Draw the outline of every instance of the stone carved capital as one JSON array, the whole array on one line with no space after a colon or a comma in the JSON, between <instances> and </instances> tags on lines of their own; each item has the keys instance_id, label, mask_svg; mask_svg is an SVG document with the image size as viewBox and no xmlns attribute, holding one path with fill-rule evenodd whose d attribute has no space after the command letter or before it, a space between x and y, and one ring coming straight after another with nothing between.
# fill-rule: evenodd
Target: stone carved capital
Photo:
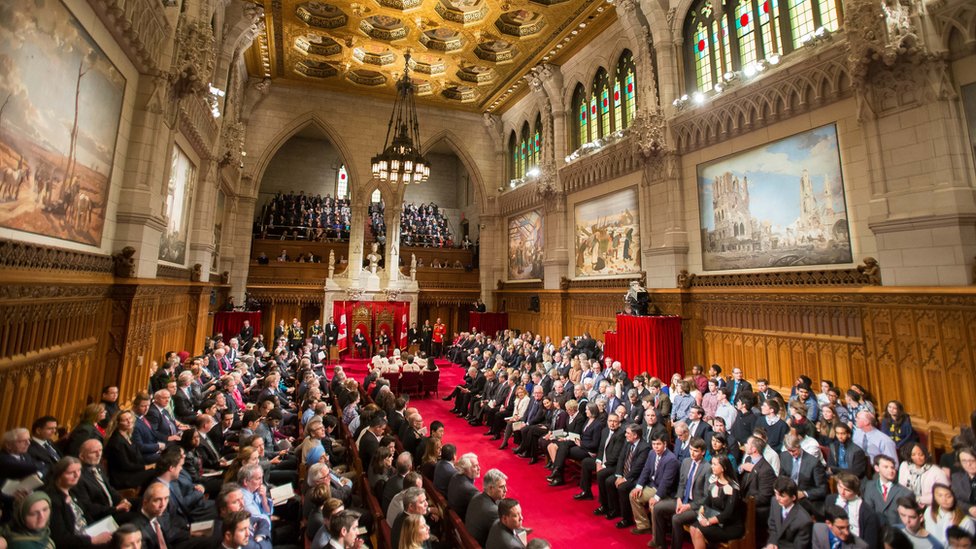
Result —
<instances>
[{"instance_id":1,"label":"stone carved capital","mask_svg":"<svg viewBox=\"0 0 976 549\"><path fill-rule=\"evenodd\" d=\"M175 59L174 67L170 75L170 79L176 99L180 99L192 95L204 98L209 91L209 82L215 68L216 56L216 42L209 22L201 21L192 21L182 18L177 32L176 45L178 54Z\"/></svg>"}]
</instances>

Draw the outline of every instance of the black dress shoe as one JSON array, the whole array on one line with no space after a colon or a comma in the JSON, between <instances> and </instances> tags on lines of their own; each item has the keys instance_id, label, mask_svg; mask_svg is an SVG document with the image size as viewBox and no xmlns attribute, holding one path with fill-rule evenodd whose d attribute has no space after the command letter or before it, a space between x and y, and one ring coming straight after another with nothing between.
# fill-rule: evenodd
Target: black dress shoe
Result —
<instances>
[{"instance_id":1,"label":"black dress shoe","mask_svg":"<svg viewBox=\"0 0 976 549\"><path fill-rule=\"evenodd\" d=\"M537 455L533 455L530 460L529 463L531 466L539 461L539 457Z\"/></svg>"},{"instance_id":2,"label":"black dress shoe","mask_svg":"<svg viewBox=\"0 0 976 549\"><path fill-rule=\"evenodd\" d=\"M592 494L584 492L579 492L581 493L578 493L573 496L574 500L579 500L577 501L586 500L592 500L595 498Z\"/></svg>"},{"instance_id":3,"label":"black dress shoe","mask_svg":"<svg viewBox=\"0 0 976 549\"><path fill-rule=\"evenodd\" d=\"M593 511L593 514L598 516L607 514L606 513L606 511L602 505Z\"/></svg>"},{"instance_id":4,"label":"black dress shoe","mask_svg":"<svg viewBox=\"0 0 976 549\"><path fill-rule=\"evenodd\" d=\"M495 435L492 435L490 440L499 440L501 439L501 435L497 434L493 434Z\"/></svg>"},{"instance_id":5,"label":"black dress shoe","mask_svg":"<svg viewBox=\"0 0 976 549\"><path fill-rule=\"evenodd\" d=\"M443 398L440 400L447 401L452 400L452 397L450 396L448 396Z\"/></svg>"},{"instance_id":6,"label":"black dress shoe","mask_svg":"<svg viewBox=\"0 0 976 549\"><path fill-rule=\"evenodd\" d=\"M617 512L612 512L607 514L606 513L605 517L607 520L611 520L615 519L620 518L620 514Z\"/></svg>"},{"instance_id":7,"label":"black dress shoe","mask_svg":"<svg viewBox=\"0 0 976 549\"><path fill-rule=\"evenodd\" d=\"M558 478L553 478L549 480L549 485L554 487L561 486L565 485L565 481L561 478L557 477Z\"/></svg>"},{"instance_id":8,"label":"black dress shoe","mask_svg":"<svg viewBox=\"0 0 976 549\"><path fill-rule=\"evenodd\" d=\"M615 526L619 529L629 528L629 527L633 526L634 522L626 519L621 519L623 520L618 521Z\"/></svg>"},{"instance_id":9,"label":"black dress shoe","mask_svg":"<svg viewBox=\"0 0 976 549\"><path fill-rule=\"evenodd\" d=\"M552 462L548 462L545 467L550 470L553 470L554 466L554 463Z\"/></svg>"},{"instance_id":10,"label":"black dress shoe","mask_svg":"<svg viewBox=\"0 0 976 549\"><path fill-rule=\"evenodd\" d=\"M503 443L499 448L500 450L504 450L508 448L508 444L507 443ZM493 438L493 440L498 440L495 438Z\"/></svg>"}]
</instances>

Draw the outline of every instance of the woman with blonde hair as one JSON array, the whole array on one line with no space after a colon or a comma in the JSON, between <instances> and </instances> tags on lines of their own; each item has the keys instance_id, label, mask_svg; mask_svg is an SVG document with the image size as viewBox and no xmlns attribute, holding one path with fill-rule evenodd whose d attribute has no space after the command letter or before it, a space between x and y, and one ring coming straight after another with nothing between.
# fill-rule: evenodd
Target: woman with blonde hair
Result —
<instances>
[{"instance_id":1,"label":"woman with blonde hair","mask_svg":"<svg viewBox=\"0 0 976 549\"><path fill-rule=\"evenodd\" d=\"M111 421L107 430L107 439L104 455L107 461L110 482L116 489L137 488L154 475L153 471L147 471L144 457L139 447L132 440L136 418L134 413L130 410L121 410Z\"/></svg>"},{"instance_id":2,"label":"woman with blonde hair","mask_svg":"<svg viewBox=\"0 0 976 549\"><path fill-rule=\"evenodd\" d=\"M251 464L256 464L260 462L260 455L256 449L252 446L245 446L240 449L237 455L228 468L224 476L225 482L236 482L239 471L246 465Z\"/></svg>"},{"instance_id":3,"label":"woman with blonde hair","mask_svg":"<svg viewBox=\"0 0 976 549\"><path fill-rule=\"evenodd\" d=\"M104 443L105 429L98 424L106 418L106 409L103 403L94 403L88 405L84 408L80 417L79 423L69 435L69 448L68 455L78 455L82 444L86 441L94 438Z\"/></svg>"},{"instance_id":4,"label":"woman with blonde hair","mask_svg":"<svg viewBox=\"0 0 976 549\"><path fill-rule=\"evenodd\" d=\"M583 375L583 371L578 357L571 358L571 367L568 376L571 382L575 385L579 383Z\"/></svg>"},{"instance_id":5,"label":"woman with blonde hair","mask_svg":"<svg viewBox=\"0 0 976 549\"><path fill-rule=\"evenodd\" d=\"M430 549L430 529L422 515L408 514L403 524L398 549Z\"/></svg>"}]
</instances>

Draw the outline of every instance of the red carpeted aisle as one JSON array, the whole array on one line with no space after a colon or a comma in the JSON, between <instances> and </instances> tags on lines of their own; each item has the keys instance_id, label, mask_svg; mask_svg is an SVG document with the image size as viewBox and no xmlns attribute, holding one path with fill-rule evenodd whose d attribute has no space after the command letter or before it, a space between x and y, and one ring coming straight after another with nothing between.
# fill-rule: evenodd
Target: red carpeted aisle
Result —
<instances>
[{"instance_id":1,"label":"red carpeted aisle","mask_svg":"<svg viewBox=\"0 0 976 549\"><path fill-rule=\"evenodd\" d=\"M650 539L650 535L634 536L628 530L615 529L616 520L610 521L591 513L599 504L595 501L576 501L571 497L578 492L578 480L567 475L567 485L554 488L547 485L546 476L550 473L544 466L544 457L538 464L529 466L528 460L513 455L511 447L503 451L498 449L500 441L492 441L482 434L487 430L482 427L473 427L449 412L453 404L434 397L426 399L414 399L410 404L419 410L426 424L438 419L445 424L445 441L457 445L459 453L473 452L479 456L482 474L492 468L497 468L508 475L508 496L520 500L523 512L525 527L534 529L529 539L539 537L546 539L557 549L570 548L584 540L590 540L602 548L626 548L643 547ZM463 377L463 370L444 361L437 361L441 367L440 384L441 397L446 396ZM365 372L365 360L358 364L344 360L343 367L353 378L362 379Z\"/></svg>"}]
</instances>

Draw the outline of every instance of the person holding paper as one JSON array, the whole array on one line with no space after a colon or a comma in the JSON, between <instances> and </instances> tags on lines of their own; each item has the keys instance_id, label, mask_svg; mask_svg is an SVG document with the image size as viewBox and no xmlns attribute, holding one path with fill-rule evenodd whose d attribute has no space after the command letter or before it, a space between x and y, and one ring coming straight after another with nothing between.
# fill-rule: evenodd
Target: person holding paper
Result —
<instances>
[{"instance_id":1,"label":"person holding paper","mask_svg":"<svg viewBox=\"0 0 976 549\"><path fill-rule=\"evenodd\" d=\"M12 479L17 480L39 473L39 467L28 454L31 438L27 428L15 428L3 434L3 449L0 453L0 480ZM4 504L5 510L9 510L8 506Z\"/></svg>"},{"instance_id":2,"label":"person holding paper","mask_svg":"<svg viewBox=\"0 0 976 549\"><path fill-rule=\"evenodd\" d=\"M59 461L52 470L44 490L51 499L51 517L50 521L51 537L57 547L84 548L106 544L111 541L111 533L103 532L93 537L85 533L88 523L80 503L71 492L79 482L82 470L82 463L76 458L68 456Z\"/></svg>"},{"instance_id":3,"label":"person holding paper","mask_svg":"<svg viewBox=\"0 0 976 549\"><path fill-rule=\"evenodd\" d=\"M54 549L55 546L50 535L49 523L51 510L51 499L43 490L29 494L15 505L10 524L0 530L0 537L6 540L10 548L21 548Z\"/></svg>"}]
</instances>

